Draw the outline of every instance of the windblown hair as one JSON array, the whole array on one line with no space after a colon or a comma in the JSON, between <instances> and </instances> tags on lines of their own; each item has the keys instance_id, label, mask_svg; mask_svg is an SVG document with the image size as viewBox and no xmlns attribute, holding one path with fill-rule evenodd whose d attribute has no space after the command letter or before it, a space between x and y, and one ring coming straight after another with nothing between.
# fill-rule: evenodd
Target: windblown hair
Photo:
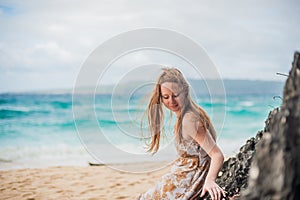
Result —
<instances>
[{"instance_id":1,"label":"windblown hair","mask_svg":"<svg viewBox=\"0 0 300 200\"><path fill-rule=\"evenodd\" d=\"M156 153L158 151L160 143L160 137L164 130L163 128L164 124L164 116L162 104L163 104L162 99L161 89L161 85L166 82L170 82L177 83L181 88L182 86L182 90L184 97L184 102L179 116L176 122L175 127L175 134L176 142L180 142L182 138L182 122L183 118L187 111L193 112L201 120L203 124L205 129L213 128L212 124L209 117L204 110L193 101L190 95L189 85L179 70L175 68L162 68L163 71L158 78L151 97L146 111L148 119L149 131L151 135L151 141L149 144L148 152ZM211 131L212 136L215 141L216 139L216 135L215 131Z\"/></svg>"}]
</instances>

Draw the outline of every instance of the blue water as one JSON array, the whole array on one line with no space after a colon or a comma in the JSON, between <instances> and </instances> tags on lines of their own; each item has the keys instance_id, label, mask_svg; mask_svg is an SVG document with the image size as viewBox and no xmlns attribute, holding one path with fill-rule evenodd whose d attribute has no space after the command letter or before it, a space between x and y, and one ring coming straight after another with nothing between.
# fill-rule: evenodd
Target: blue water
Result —
<instances>
[{"instance_id":1,"label":"blue water","mask_svg":"<svg viewBox=\"0 0 300 200\"><path fill-rule=\"evenodd\" d=\"M145 150L142 136L147 136L147 130L140 128L140 122L144 114L145 102L141 96L135 96L128 100L118 96L114 97L113 103L110 95L100 94L95 96L95 104L91 107L87 105L88 95L82 95L81 102L72 102L72 94L50 94L9 93L0 95L0 169L5 169L29 167L38 167L56 165L87 165L88 161L96 162L99 154L103 162L114 162L137 161ZM225 99L220 97L213 100L204 96L198 98L198 102L211 116L218 133L218 142L226 157L235 154L239 148L248 138L253 136L264 127L264 122L270 111L281 104L281 98L272 98L283 93L276 88L268 93L250 94L228 94ZM162 145L162 150L172 142L172 129L174 118L166 122L166 136ZM173 149L165 148L166 153L161 156L160 160L169 159L173 156ZM72 108L80 111L78 115L74 115ZM128 154L133 155L126 158ZM123 154L117 152L127 152ZM169 119L170 115L165 117Z\"/></svg>"}]
</instances>

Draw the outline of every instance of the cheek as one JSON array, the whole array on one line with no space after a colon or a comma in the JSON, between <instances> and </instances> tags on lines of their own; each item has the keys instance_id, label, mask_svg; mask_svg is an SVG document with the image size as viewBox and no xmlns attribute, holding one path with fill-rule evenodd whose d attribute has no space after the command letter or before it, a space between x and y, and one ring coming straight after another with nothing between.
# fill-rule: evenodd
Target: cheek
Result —
<instances>
[{"instance_id":1,"label":"cheek","mask_svg":"<svg viewBox=\"0 0 300 200\"><path fill-rule=\"evenodd\" d=\"M163 104L166 106L169 104L166 102L169 102L165 99L162 99Z\"/></svg>"}]
</instances>

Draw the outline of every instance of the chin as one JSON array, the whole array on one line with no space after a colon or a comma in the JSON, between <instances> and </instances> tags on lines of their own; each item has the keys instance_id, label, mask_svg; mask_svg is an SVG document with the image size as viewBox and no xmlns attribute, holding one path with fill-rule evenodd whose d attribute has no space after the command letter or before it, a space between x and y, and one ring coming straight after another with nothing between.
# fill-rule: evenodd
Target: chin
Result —
<instances>
[{"instance_id":1,"label":"chin","mask_svg":"<svg viewBox=\"0 0 300 200\"><path fill-rule=\"evenodd\" d=\"M180 108L178 107L174 107L176 108L169 108L172 112L176 112L180 110Z\"/></svg>"}]
</instances>

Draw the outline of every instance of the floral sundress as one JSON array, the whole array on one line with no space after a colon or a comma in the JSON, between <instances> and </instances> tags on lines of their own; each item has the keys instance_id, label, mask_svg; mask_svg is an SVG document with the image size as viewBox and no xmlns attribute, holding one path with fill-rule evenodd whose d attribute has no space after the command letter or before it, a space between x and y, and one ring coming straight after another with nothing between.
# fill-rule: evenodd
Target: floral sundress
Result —
<instances>
[{"instance_id":1,"label":"floral sundress","mask_svg":"<svg viewBox=\"0 0 300 200\"><path fill-rule=\"evenodd\" d=\"M198 143L193 140L182 139L181 143L176 145L179 157L175 161L171 168L170 172L162 177L162 180L156 184L154 188L150 189L144 193L139 195L138 200L172 200L176 199L185 200L195 200L200 199L200 196L202 189L210 164L210 158L206 152L202 149Z\"/></svg>"}]
</instances>

